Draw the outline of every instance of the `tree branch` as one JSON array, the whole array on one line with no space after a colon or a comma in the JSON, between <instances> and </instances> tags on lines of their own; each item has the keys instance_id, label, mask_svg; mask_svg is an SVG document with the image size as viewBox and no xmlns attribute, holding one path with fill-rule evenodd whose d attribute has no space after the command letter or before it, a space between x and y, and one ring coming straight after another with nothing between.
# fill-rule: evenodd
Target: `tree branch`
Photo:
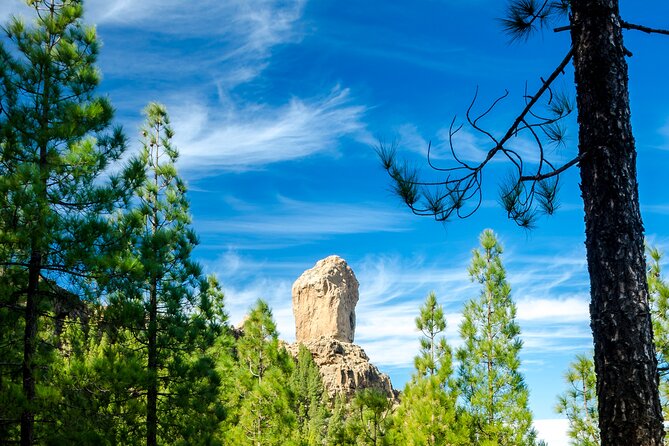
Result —
<instances>
[{"instance_id":1,"label":"tree branch","mask_svg":"<svg viewBox=\"0 0 669 446\"><path fill-rule=\"evenodd\" d=\"M621 21L621 27L625 29L641 31L648 34L656 34L669 35L669 30L652 28L641 25L633 24L625 21Z\"/></svg>"}]
</instances>

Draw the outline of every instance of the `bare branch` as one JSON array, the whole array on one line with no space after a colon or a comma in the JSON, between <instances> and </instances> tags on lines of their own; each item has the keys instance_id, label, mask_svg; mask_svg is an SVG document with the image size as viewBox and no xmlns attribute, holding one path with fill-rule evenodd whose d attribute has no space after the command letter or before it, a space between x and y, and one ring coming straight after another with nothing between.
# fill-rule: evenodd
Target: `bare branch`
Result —
<instances>
[{"instance_id":1,"label":"bare branch","mask_svg":"<svg viewBox=\"0 0 669 446\"><path fill-rule=\"evenodd\" d=\"M547 173L520 177L519 181L523 182L536 181L540 181L554 177L560 174L565 171L569 168L581 161L586 154L586 152L584 152L559 168Z\"/></svg>"},{"instance_id":2,"label":"bare branch","mask_svg":"<svg viewBox=\"0 0 669 446\"><path fill-rule=\"evenodd\" d=\"M456 126L456 118L451 121L448 134L452 166L436 166L432 158L432 143L428 144L427 157L428 164L434 171L447 173L446 179L439 181L425 181L421 179L416 169L403 162L398 162L396 154L397 145L385 146L381 143L376 150L384 167L394 182L395 191L416 215L432 216L439 221L446 221L452 214L462 218L468 218L481 207L483 171L486 165L500 152L513 166L514 172L502 189L500 199L509 216L521 226L528 228L532 227L539 209L550 215L556 207L555 203L558 187L558 175L579 161L579 157L557 168L547 157L544 144L563 142L564 131L557 125L572 112L573 108L566 96L553 92L552 84L564 71L574 54L571 48L547 79L541 78L541 85L533 95L528 94L526 86L524 95L525 105L500 139L481 125L481 120L490 114L510 93L506 90L478 115L474 116L474 107L478 99L478 87L466 111L465 123L491 142L492 147L480 162L468 161L457 153L454 138L464 125ZM510 140L524 131L530 132L538 153L538 164L532 175L526 175L523 156L511 146ZM549 116L533 111L540 101L545 104Z\"/></svg>"},{"instance_id":3,"label":"bare branch","mask_svg":"<svg viewBox=\"0 0 669 446\"><path fill-rule=\"evenodd\" d=\"M669 35L669 30L652 28L641 25L633 24L625 21L621 21L621 27L625 29L641 31L648 34L656 34Z\"/></svg>"}]
</instances>

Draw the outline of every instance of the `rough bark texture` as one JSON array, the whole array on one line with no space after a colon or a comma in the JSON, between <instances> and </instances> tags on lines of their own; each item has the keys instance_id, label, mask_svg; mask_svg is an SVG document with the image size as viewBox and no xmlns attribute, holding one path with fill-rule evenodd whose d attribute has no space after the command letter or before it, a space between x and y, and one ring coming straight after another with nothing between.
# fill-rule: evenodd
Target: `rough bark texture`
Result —
<instances>
[{"instance_id":1,"label":"rough bark texture","mask_svg":"<svg viewBox=\"0 0 669 446\"><path fill-rule=\"evenodd\" d=\"M21 417L21 433L20 442L22 446L28 446L34 443L34 405L36 394L34 370L34 357L36 349L38 296L39 278L41 266L41 253L35 249L31 255L29 266L28 286L26 299L25 316L24 348L22 366L22 381L24 397L26 398L26 407L22 410Z\"/></svg>"},{"instance_id":2,"label":"rough bark texture","mask_svg":"<svg viewBox=\"0 0 669 446\"><path fill-rule=\"evenodd\" d=\"M591 286L591 324L595 346L595 364L602 445L647 446L661 446L664 435L658 389L657 363L653 344L645 266L643 228L639 207L636 173L636 154L630 119L627 70L617 0L574 0L571 4L573 14L571 18L579 128L579 152L585 156L580 162L581 186L585 209L586 247Z\"/></svg>"},{"instance_id":3,"label":"rough bark texture","mask_svg":"<svg viewBox=\"0 0 669 446\"><path fill-rule=\"evenodd\" d=\"M149 383L147 391L147 417L146 421L147 433L147 446L155 446L157 443L157 403L158 393L157 374L158 370L157 357L157 285L154 278L151 283L150 296L149 323L148 332L148 363Z\"/></svg>"}]
</instances>

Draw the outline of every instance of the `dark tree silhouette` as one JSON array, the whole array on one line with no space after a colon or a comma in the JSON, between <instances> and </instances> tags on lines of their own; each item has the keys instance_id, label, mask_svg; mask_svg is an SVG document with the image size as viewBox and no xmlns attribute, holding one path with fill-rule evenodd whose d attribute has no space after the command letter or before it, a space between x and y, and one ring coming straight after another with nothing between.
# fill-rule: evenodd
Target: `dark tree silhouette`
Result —
<instances>
[{"instance_id":1,"label":"dark tree silhouette","mask_svg":"<svg viewBox=\"0 0 669 446\"><path fill-rule=\"evenodd\" d=\"M487 116L507 97L506 93L477 115L473 113L477 95L466 112L466 124L489 140L491 146L482 162L470 163L455 148L454 137L462 127L452 122L449 133L452 165L436 165L428 151L428 165L444 177L436 181L425 181L416 170L396 158L396 145L379 145L378 152L385 168L394 181L396 191L415 214L432 216L441 222L455 216L466 219L480 207L484 168L494 159L506 159L513 168L513 175L501 187L500 200L509 216L523 227L531 227L538 214L554 212L560 173L575 165L580 169L585 215L587 260L591 284L591 324L595 347L595 364L602 445L661 445L664 437L662 415L658 393L658 375L649 310L642 220L639 209L635 145L631 127L626 57L632 54L623 44L623 30L634 30L652 34L669 34L667 30L655 29L626 22L620 17L618 0L511 0L502 24L513 40L522 40L560 20L569 22L553 31L570 33L571 48L534 94L526 94L525 106L501 137L482 126L481 119ZM573 111L569 100L553 91L553 85L571 61L574 65L579 136L578 153L570 160L561 164L551 161L547 144L564 142L562 121ZM528 135L536 146L538 162L529 165L513 147L512 137L522 133ZM547 108L538 112L541 103Z\"/></svg>"}]
</instances>

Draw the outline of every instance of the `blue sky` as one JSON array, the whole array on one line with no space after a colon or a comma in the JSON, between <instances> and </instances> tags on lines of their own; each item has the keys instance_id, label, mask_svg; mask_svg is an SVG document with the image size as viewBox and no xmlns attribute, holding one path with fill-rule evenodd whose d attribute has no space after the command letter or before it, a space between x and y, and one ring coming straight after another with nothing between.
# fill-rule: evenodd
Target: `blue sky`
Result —
<instances>
[{"instance_id":1,"label":"blue sky","mask_svg":"<svg viewBox=\"0 0 669 446\"><path fill-rule=\"evenodd\" d=\"M415 217L395 198L371 146L380 138L400 140L402 154L420 164L430 139L437 150L444 147L446 131L454 114L462 117L478 85L481 108L508 89L511 95L484 124L502 134L521 106L525 81L531 90L558 65L568 50L568 36L547 31L521 43L509 44L499 24L506 2L487 0L424 0L413 2L309 0L202 0L195 2L172 0L91 0L86 3L88 21L96 24L104 44L99 62L104 78L101 90L110 97L133 145L137 149L141 110L150 100L167 104L176 133L175 142L181 153L180 170L189 184L194 224L202 240L195 254L208 271L217 273L223 283L232 323L238 322L259 296L271 303L283 339L295 339L290 290L293 280L322 257L336 253L347 260L361 282L356 341L400 389L409 375L418 344L413 320L428 291L434 290L448 313L448 342L458 346L458 326L463 302L478 294L465 273L482 229L493 228L505 246L504 260L517 305L524 343L523 368L531 393L531 406L545 439L553 446L564 444L564 423L553 411L556 395L564 389L563 374L573 356L591 348L588 311L589 289L585 260L582 207L576 169L564 174L560 210L552 217L543 217L531 233L518 228L497 204L496 180L509 166L494 162L484 184L483 207L471 218L444 225ZM647 237L654 245L669 250L669 199L665 180L669 157L669 93L667 83L669 39L627 31L625 43L635 56L629 59L633 125L637 142L640 194ZM621 1L624 17L631 22L666 28L669 6L665 1L631 2ZM489 148L481 137L466 129L456 141L462 155L474 160ZM566 146L551 154L558 160L574 155L577 137L572 122ZM0 18L25 11L18 0L1 0ZM557 84L573 97L572 72L569 68ZM522 136L512 142L532 162L531 146Z\"/></svg>"}]
</instances>

